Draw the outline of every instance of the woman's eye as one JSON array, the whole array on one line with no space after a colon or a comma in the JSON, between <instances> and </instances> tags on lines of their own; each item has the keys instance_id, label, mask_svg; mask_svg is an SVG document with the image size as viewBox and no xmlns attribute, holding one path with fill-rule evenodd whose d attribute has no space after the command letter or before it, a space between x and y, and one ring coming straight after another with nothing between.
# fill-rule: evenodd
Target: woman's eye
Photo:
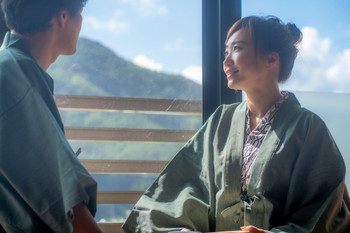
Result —
<instances>
[{"instance_id":1,"label":"woman's eye","mask_svg":"<svg viewBox=\"0 0 350 233\"><path fill-rule=\"evenodd\" d=\"M234 46L233 49L235 51L242 49L238 46Z\"/></svg>"}]
</instances>

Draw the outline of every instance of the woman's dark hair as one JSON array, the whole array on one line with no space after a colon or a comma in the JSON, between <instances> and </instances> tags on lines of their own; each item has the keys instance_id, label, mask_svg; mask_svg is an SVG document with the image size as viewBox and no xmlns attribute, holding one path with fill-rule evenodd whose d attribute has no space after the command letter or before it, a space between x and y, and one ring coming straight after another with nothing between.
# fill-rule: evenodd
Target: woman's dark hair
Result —
<instances>
[{"instance_id":1,"label":"woman's dark hair","mask_svg":"<svg viewBox=\"0 0 350 233\"><path fill-rule=\"evenodd\" d=\"M247 28L250 32L254 44L255 50L263 53L276 52L279 54L280 60L280 65L279 82L283 82L287 80L291 73L298 50L295 45L300 42L302 38L302 34L295 24L290 23L284 24L279 18L272 16L263 17L253 16L249 16L239 20L233 24L233 26L229 29L226 40L226 44L230 36L242 28Z\"/></svg>"},{"instance_id":2,"label":"woman's dark hair","mask_svg":"<svg viewBox=\"0 0 350 233\"><path fill-rule=\"evenodd\" d=\"M67 10L71 16L76 14L85 4L88 0L2 0L1 7L3 11L4 15L8 28L17 32L21 34L32 34L36 32L48 30L47 29L51 26L50 23L55 14L62 10Z\"/></svg>"}]
</instances>

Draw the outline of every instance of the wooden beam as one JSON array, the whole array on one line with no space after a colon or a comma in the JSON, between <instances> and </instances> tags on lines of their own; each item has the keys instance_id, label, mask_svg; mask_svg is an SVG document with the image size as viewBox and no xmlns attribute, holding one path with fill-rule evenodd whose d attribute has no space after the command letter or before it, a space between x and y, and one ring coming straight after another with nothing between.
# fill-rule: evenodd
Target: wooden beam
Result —
<instances>
[{"instance_id":1,"label":"wooden beam","mask_svg":"<svg viewBox=\"0 0 350 233\"><path fill-rule=\"evenodd\" d=\"M140 98L109 97L91 96L58 95L55 96L57 106L60 110L79 111L100 111L125 112L146 113L169 114L180 114L201 115L202 111L202 102L195 100L160 99Z\"/></svg>"},{"instance_id":2,"label":"wooden beam","mask_svg":"<svg viewBox=\"0 0 350 233\"><path fill-rule=\"evenodd\" d=\"M141 142L160 142L179 143L183 143L188 141L196 132L196 130L174 130L152 129L146 129L124 128L107 128L85 127L65 127L65 133L68 140L75 141L118 141Z\"/></svg>"},{"instance_id":3,"label":"wooden beam","mask_svg":"<svg viewBox=\"0 0 350 233\"><path fill-rule=\"evenodd\" d=\"M169 161L147 160L100 160L86 159L82 159L81 162L87 170L91 173L131 173L135 174L140 173L151 173L156 174L161 172L165 167Z\"/></svg>"}]
</instances>

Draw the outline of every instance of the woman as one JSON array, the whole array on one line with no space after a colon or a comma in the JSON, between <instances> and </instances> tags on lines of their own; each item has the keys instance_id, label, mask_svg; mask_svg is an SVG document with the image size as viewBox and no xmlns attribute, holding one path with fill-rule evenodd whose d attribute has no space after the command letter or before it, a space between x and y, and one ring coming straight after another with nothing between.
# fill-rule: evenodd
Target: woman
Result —
<instances>
[{"instance_id":1,"label":"woman","mask_svg":"<svg viewBox=\"0 0 350 233\"><path fill-rule=\"evenodd\" d=\"M277 17L259 17L251 16L239 20L229 30L226 41L226 55L223 65L230 89L243 90L248 98L242 103L220 106L191 140L183 147L135 206L123 227L126 232L163 232L185 228L203 232L216 231L241 230L253 232L349 232L349 199L344 182L345 170L343 159L324 122L313 113L301 107L295 96L289 92L280 92L278 84L287 80L290 75L297 52L296 44L301 40L301 31L293 24L283 24Z\"/></svg>"},{"instance_id":2,"label":"woman","mask_svg":"<svg viewBox=\"0 0 350 233\"><path fill-rule=\"evenodd\" d=\"M82 21L81 13L86 0L2 0L2 7L7 25L12 32L6 34L0 53L0 201L0 232L24 232L28 233L53 232L82 232L101 233L102 231L94 220L93 216L96 211L96 196L97 184L81 164L65 138L63 125L53 97L53 79L45 72L60 54L69 55L75 52Z\"/></svg>"}]
</instances>

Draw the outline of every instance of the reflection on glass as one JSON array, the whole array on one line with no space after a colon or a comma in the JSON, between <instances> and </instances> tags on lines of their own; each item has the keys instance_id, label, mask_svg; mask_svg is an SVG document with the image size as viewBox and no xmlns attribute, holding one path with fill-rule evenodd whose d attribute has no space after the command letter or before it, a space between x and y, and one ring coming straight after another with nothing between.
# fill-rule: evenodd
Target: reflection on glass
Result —
<instances>
[{"instance_id":1,"label":"reflection on glass","mask_svg":"<svg viewBox=\"0 0 350 233\"><path fill-rule=\"evenodd\" d=\"M350 99L350 94L330 93L306 92L294 92L302 105L303 106L319 115L325 122L336 142L338 147L342 154L345 161L346 166L350 168L350 149L349 138L347 135L348 130L345 128L349 127L350 111L349 105ZM346 181L347 187L350 187L350 176L348 172L346 175Z\"/></svg>"}]
</instances>

